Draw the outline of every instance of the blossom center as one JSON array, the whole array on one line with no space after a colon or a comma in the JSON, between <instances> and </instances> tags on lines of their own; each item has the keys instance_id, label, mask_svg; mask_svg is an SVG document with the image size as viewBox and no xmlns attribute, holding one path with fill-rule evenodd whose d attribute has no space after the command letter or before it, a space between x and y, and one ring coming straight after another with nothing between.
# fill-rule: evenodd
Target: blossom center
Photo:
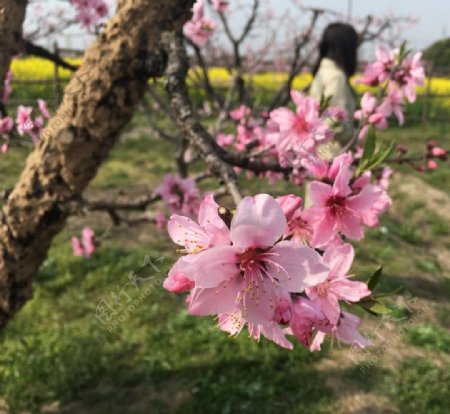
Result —
<instances>
[{"instance_id":1,"label":"blossom center","mask_svg":"<svg viewBox=\"0 0 450 414\"><path fill-rule=\"evenodd\" d=\"M345 199L346 201L345 197L339 196L335 195L337 196L332 196L327 200L326 205L328 208L331 214L336 217L342 215L346 208Z\"/></svg>"},{"instance_id":2,"label":"blossom center","mask_svg":"<svg viewBox=\"0 0 450 414\"><path fill-rule=\"evenodd\" d=\"M294 127L295 131L299 134L304 134L309 132L309 125L303 117L297 117L294 123Z\"/></svg>"},{"instance_id":3,"label":"blossom center","mask_svg":"<svg viewBox=\"0 0 450 414\"><path fill-rule=\"evenodd\" d=\"M329 288L329 284L327 281L316 286L315 289L317 295L322 298L326 297L328 294Z\"/></svg>"},{"instance_id":4,"label":"blossom center","mask_svg":"<svg viewBox=\"0 0 450 414\"><path fill-rule=\"evenodd\" d=\"M240 270L243 272L252 271L259 267L259 260L258 258L259 254L256 250L252 249L248 249L248 250L241 254L240 254L238 259Z\"/></svg>"},{"instance_id":5,"label":"blossom center","mask_svg":"<svg viewBox=\"0 0 450 414\"><path fill-rule=\"evenodd\" d=\"M306 241L310 239L311 237L312 231L311 227L308 222L299 217L300 218L295 218L291 220L288 224L289 229L290 233L292 233L295 239L300 240L302 240L306 245Z\"/></svg>"},{"instance_id":6,"label":"blossom center","mask_svg":"<svg viewBox=\"0 0 450 414\"><path fill-rule=\"evenodd\" d=\"M173 200L173 204L181 207L182 201L184 198L184 192L182 188L177 184L174 184L170 189L170 194L171 194L176 197L177 197L177 201Z\"/></svg>"}]
</instances>

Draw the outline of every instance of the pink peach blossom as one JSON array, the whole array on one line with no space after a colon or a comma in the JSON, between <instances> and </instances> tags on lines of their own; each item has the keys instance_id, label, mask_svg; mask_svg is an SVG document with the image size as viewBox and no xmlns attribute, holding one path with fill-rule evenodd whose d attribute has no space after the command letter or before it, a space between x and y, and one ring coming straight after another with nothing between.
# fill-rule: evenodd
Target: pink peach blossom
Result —
<instances>
[{"instance_id":1,"label":"pink peach blossom","mask_svg":"<svg viewBox=\"0 0 450 414\"><path fill-rule=\"evenodd\" d=\"M306 298L299 298L293 306L293 315L288 328L287 332L295 336L308 350L312 344L311 340L314 333L319 330L322 332L328 332L333 328L330 322L316 303Z\"/></svg>"},{"instance_id":2,"label":"pink peach blossom","mask_svg":"<svg viewBox=\"0 0 450 414\"><path fill-rule=\"evenodd\" d=\"M392 201L383 187L380 185L378 186L372 186L376 195L376 197L370 207L362 213L362 220L365 225L372 228L379 226L379 216L387 211L392 204ZM351 187L357 192L370 185L371 172L366 172L353 183ZM388 186L388 177L392 174L392 170L388 167L382 173L381 183Z\"/></svg>"},{"instance_id":3,"label":"pink peach blossom","mask_svg":"<svg viewBox=\"0 0 450 414\"><path fill-rule=\"evenodd\" d=\"M200 20L196 21L190 21L186 22L184 26L185 34L192 42L198 46L204 46L215 32L217 25L215 21L208 17L205 17Z\"/></svg>"},{"instance_id":4,"label":"pink peach blossom","mask_svg":"<svg viewBox=\"0 0 450 414\"><path fill-rule=\"evenodd\" d=\"M95 251L97 247L97 243L95 239L95 234L93 230L89 227L85 227L82 231L81 239L75 236L73 236L71 240L73 252L74 256L82 256L86 258L90 258Z\"/></svg>"},{"instance_id":5,"label":"pink peach blossom","mask_svg":"<svg viewBox=\"0 0 450 414\"><path fill-rule=\"evenodd\" d=\"M192 14L193 12L192 18L191 20L195 22L200 21L204 16L204 0L196 0L192 8Z\"/></svg>"},{"instance_id":6,"label":"pink peach blossom","mask_svg":"<svg viewBox=\"0 0 450 414\"><path fill-rule=\"evenodd\" d=\"M336 326L340 317L340 311L339 300L343 300L347 302L358 302L364 297L369 296L371 293L366 284L348 279L348 273L354 258L354 251L351 244L345 244L338 247L330 247L326 249L323 257L323 261L330 269L327 275L321 275L316 278L314 286L306 288L306 293L311 300L316 303L333 326Z\"/></svg>"},{"instance_id":7,"label":"pink peach blossom","mask_svg":"<svg viewBox=\"0 0 450 414\"><path fill-rule=\"evenodd\" d=\"M13 90L12 91L11 83L13 79L13 74L11 70L8 70L5 77L4 81L3 90L3 95L1 100L5 103L7 103L11 94Z\"/></svg>"},{"instance_id":8,"label":"pink peach blossom","mask_svg":"<svg viewBox=\"0 0 450 414\"><path fill-rule=\"evenodd\" d=\"M98 23L101 19L107 15L108 11L108 6L104 0L70 0L71 3L77 11L76 18L81 24L84 27L88 29L92 26Z\"/></svg>"},{"instance_id":9,"label":"pink peach blossom","mask_svg":"<svg viewBox=\"0 0 450 414\"><path fill-rule=\"evenodd\" d=\"M155 219L155 225L158 230L163 230L167 224L167 220L166 217L162 211L160 211L156 214Z\"/></svg>"},{"instance_id":10,"label":"pink peach blossom","mask_svg":"<svg viewBox=\"0 0 450 414\"><path fill-rule=\"evenodd\" d=\"M174 265L169 272L168 276L163 283L163 287L167 290L174 293L180 293L188 291L194 288L195 284L194 281L185 274L179 269L183 267L182 262L186 258L182 257Z\"/></svg>"},{"instance_id":11,"label":"pink peach blossom","mask_svg":"<svg viewBox=\"0 0 450 414\"><path fill-rule=\"evenodd\" d=\"M303 199L293 194L289 194L281 197L277 197L276 200L282 209L285 215L286 221L289 222L293 216L297 209L301 208L303 203Z\"/></svg>"},{"instance_id":12,"label":"pink peach blossom","mask_svg":"<svg viewBox=\"0 0 450 414\"><path fill-rule=\"evenodd\" d=\"M404 121L403 108L403 95L400 89L396 88L388 87L388 94L381 104L382 108L381 112L389 115L394 114L397 118L399 125L403 125Z\"/></svg>"},{"instance_id":13,"label":"pink peach blossom","mask_svg":"<svg viewBox=\"0 0 450 414\"><path fill-rule=\"evenodd\" d=\"M339 169L332 186L323 182L313 181L310 187L311 198L313 206L305 211L308 223L312 223L314 233L310 244L315 247L321 247L325 246L335 238L337 233L341 233L353 240L359 240L363 238L364 234L362 227L364 212L368 211L379 195L380 189L374 186L368 184L361 188L356 189L352 189L349 184L352 174L347 165L343 164Z\"/></svg>"},{"instance_id":14,"label":"pink peach blossom","mask_svg":"<svg viewBox=\"0 0 450 414\"><path fill-rule=\"evenodd\" d=\"M207 194L200 204L198 212L198 223L187 217L175 214L170 217L168 224L168 231L170 236L175 243L185 247L187 253L196 253L210 248L217 245L230 245L230 232L226 225L218 214L219 205L216 203L212 194Z\"/></svg>"},{"instance_id":15,"label":"pink peach blossom","mask_svg":"<svg viewBox=\"0 0 450 414\"><path fill-rule=\"evenodd\" d=\"M231 146L234 142L235 138L234 135L230 134L219 133L216 137L216 141L218 145L224 148L227 147Z\"/></svg>"},{"instance_id":16,"label":"pink peach blossom","mask_svg":"<svg viewBox=\"0 0 450 414\"><path fill-rule=\"evenodd\" d=\"M233 120L241 122L245 121L245 120L251 113L251 109L244 105L242 105L237 108L231 111L230 112L230 116Z\"/></svg>"},{"instance_id":17,"label":"pink peach blossom","mask_svg":"<svg viewBox=\"0 0 450 414\"><path fill-rule=\"evenodd\" d=\"M48 118L52 117L48 109L47 104L44 100L40 99L37 100L38 104L38 108L43 117Z\"/></svg>"},{"instance_id":18,"label":"pink peach blossom","mask_svg":"<svg viewBox=\"0 0 450 414\"><path fill-rule=\"evenodd\" d=\"M342 311L339 322L336 328L330 333L340 342L360 348L365 348L371 345L370 341L361 335L357 329L361 323L361 319L355 315ZM322 331L318 331L310 348L311 351L317 351L321 350L321 345L326 335L326 333Z\"/></svg>"},{"instance_id":19,"label":"pink peach blossom","mask_svg":"<svg viewBox=\"0 0 450 414\"><path fill-rule=\"evenodd\" d=\"M390 108L385 105L378 105L377 99L368 92L365 92L361 100L361 109L357 110L354 115L354 118L360 120L364 125L359 134L360 139L364 138L367 134L368 130L368 125L373 125L380 129L385 129L388 127L387 118L390 114L389 110Z\"/></svg>"},{"instance_id":20,"label":"pink peach blossom","mask_svg":"<svg viewBox=\"0 0 450 414\"><path fill-rule=\"evenodd\" d=\"M217 12L222 13L226 13L228 9L229 5L229 1L223 0L212 0L212 3L213 7Z\"/></svg>"},{"instance_id":21,"label":"pink peach blossom","mask_svg":"<svg viewBox=\"0 0 450 414\"><path fill-rule=\"evenodd\" d=\"M247 326L250 337L258 341L260 340L261 335L272 341L283 348L289 349L293 349L292 343L287 340L281 326L274 321L261 324L247 323L243 316L240 309L235 309L234 311L220 314L218 318L219 323L218 324L219 328L233 336L237 336L241 332L245 325Z\"/></svg>"},{"instance_id":22,"label":"pink peach blossom","mask_svg":"<svg viewBox=\"0 0 450 414\"><path fill-rule=\"evenodd\" d=\"M270 114L270 119L277 128L277 131L274 133L278 152L281 155L280 162L284 163L285 157L290 151L297 155L303 155L303 153L313 150L318 145L326 142L333 137L333 132L330 128L324 121L320 119L319 108L319 103L314 99L306 96L294 90L291 94L293 100L296 105L296 113L287 108L280 108L273 110Z\"/></svg>"},{"instance_id":23,"label":"pink peach blossom","mask_svg":"<svg viewBox=\"0 0 450 414\"><path fill-rule=\"evenodd\" d=\"M192 216L197 213L200 202L200 192L196 185L195 181L191 178L183 179L177 176L169 174L164 175L163 183L154 191L155 195L159 195L166 205L170 212L175 213L183 213Z\"/></svg>"},{"instance_id":24,"label":"pink peach blossom","mask_svg":"<svg viewBox=\"0 0 450 414\"><path fill-rule=\"evenodd\" d=\"M31 107L27 107L20 105L19 105L17 109L16 120L17 126L17 130L19 134L21 136L31 131L34 127L34 123L32 119L31 118L31 113L34 109Z\"/></svg>"},{"instance_id":25,"label":"pink peach blossom","mask_svg":"<svg viewBox=\"0 0 450 414\"><path fill-rule=\"evenodd\" d=\"M326 267L320 263L320 256L311 248L297 245L288 241L279 241L286 226L286 220L282 209L273 198L265 194L261 194L254 197L245 197L239 204L231 223L230 234L231 245L217 245L197 253L182 269L195 283L190 302L189 312L196 315L204 315L226 313L236 309L240 310L244 319L250 323L263 324L273 321L275 313L275 307L282 292L302 292L312 276L326 273ZM193 240L191 228L185 226L178 231L188 233L184 237L180 234L179 243L186 239L195 246L194 251L197 251L198 242ZM198 229L195 234L201 234Z\"/></svg>"},{"instance_id":26,"label":"pink peach blossom","mask_svg":"<svg viewBox=\"0 0 450 414\"><path fill-rule=\"evenodd\" d=\"M0 134L7 133L11 132L14 126L14 122L12 118L8 116L5 117L0 119Z\"/></svg>"},{"instance_id":27,"label":"pink peach blossom","mask_svg":"<svg viewBox=\"0 0 450 414\"><path fill-rule=\"evenodd\" d=\"M384 167L380 176L377 183L379 187L386 191L388 190L390 182L390 180L394 172L390 167Z\"/></svg>"}]
</instances>

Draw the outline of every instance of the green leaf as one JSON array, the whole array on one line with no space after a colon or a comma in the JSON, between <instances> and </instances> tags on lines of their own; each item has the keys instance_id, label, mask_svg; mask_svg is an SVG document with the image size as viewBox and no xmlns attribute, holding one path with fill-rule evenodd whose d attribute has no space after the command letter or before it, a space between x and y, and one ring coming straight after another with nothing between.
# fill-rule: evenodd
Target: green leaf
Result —
<instances>
[{"instance_id":1,"label":"green leaf","mask_svg":"<svg viewBox=\"0 0 450 414\"><path fill-rule=\"evenodd\" d=\"M372 156L375 150L376 146L376 133L374 125L370 125L368 131L368 132L365 143L362 157L361 161L369 160Z\"/></svg>"},{"instance_id":2,"label":"green leaf","mask_svg":"<svg viewBox=\"0 0 450 414\"><path fill-rule=\"evenodd\" d=\"M363 299L359 302L355 304L360 307L365 311L370 314L374 316L378 316L378 314L372 311L371 308L376 305L377 302L371 297L367 297Z\"/></svg>"},{"instance_id":3,"label":"green leaf","mask_svg":"<svg viewBox=\"0 0 450 414\"><path fill-rule=\"evenodd\" d=\"M377 316L387 314L393 311L383 303L377 300L372 295L361 300L360 302L356 303L356 304L364 310L372 315Z\"/></svg>"},{"instance_id":4,"label":"green leaf","mask_svg":"<svg viewBox=\"0 0 450 414\"><path fill-rule=\"evenodd\" d=\"M379 315L387 314L392 312L392 310L385 305L380 302L378 302L370 308L370 311Z\"/></svg>"},{"instance_id":5,"label":"green leaf","mask_svg":"<svg viewBox=\"0 0 450 414\"><path fill-rule=\"evenodd\" d=\"M399 51L398 60L399 60L398 64L401 64L404 59L412 52L412 50L407 48L407 41L403 41L400 47Z\"/></svg>"},{"instance_id":6,"label":"green leaf","mask_svg":"<svg viewBox=\"0 0 450 414\"><path fill-rule=\"evenodd\" d=\"M391 142L389 145L381 148L376 152L372 154L371 158L367 159L363 162L362 158L356 170L356 176L360 175L365 171L372 169L379 165L389 157L395 148L395 143Z\"/></svg>"},{"instance_id":7,"label":"green leaf","mask_svg":"<svg viewBox=\"0 0 450 414\"><path fill-rule=\"evenodd\" d=\"M392 312L392 310L388 308L385 304L377 300L372 297L368 297L355 304L357 305L364 310L374 316L385 315Z\"/></svg>"},{"instance_id":8,"label":"green leaf","mask_svg":"<svg viewBox=\"0 0 450 414\"><path fill-rule=\"evenodd\" d=\"M380 149L374 156L371 161L369 169L371 169L380 164L385 160L391 155L395 148L395 144L396 143L392 142L383 148L380 148Z\"/></svg>"},{"instance_id":9,"label":"green leaf","mask_svg":"<svg viewBox=\"0 0 450 414\"><path fill-rule=\"evenodd\" d=\"M357 167L356 172L357 177L358 176L367 169L365 167L370 160L375 150L376 144L376 134L374 126L370 124L369 128L364 147L363 154Z\"/></svg>"},{"instance_id":10,"label":"green leaf","mask_svg":"<svg viewBox=\"0 0 450 414\"><path fill-rule=\"evenodd\" d=\"M368 289L372 291L375 289L382 275L382 268L381 266L372 274L367 282Z\"/></svg>"},{"instance_id":11,"label":"green leaf","mask_svg":"<svg viewBox=\"0 0 450 414\"><path fill-rule=\"evenodd\" d=\"M329 106L332 98L333 97L332 95L325 97L325 95L321 95L319 110L319 113L321 113L326 110Z\"/></svg>"}]
</instances>

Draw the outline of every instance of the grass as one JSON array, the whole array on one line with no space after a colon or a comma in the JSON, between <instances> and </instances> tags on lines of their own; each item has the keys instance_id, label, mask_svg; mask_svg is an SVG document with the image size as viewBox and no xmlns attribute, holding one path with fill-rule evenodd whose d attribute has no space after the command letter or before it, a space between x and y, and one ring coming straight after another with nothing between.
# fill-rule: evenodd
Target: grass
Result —
<instances>
[{"instance_id":1,"label":"grass","mask_svg":"<svg viewBox=\"0 0 450 414\"><path fill-rule=\"evenodd\" d=\"M450 391L447 385L450 380L450 365L440 366L424 358L407 358L391 376L385 376L379 390L397 400L400 412L415 413L441 414L447 411L450 404Z\"/></svg>"},{"instance_id":2,"label":"grass","mask_svg":"<svg viewBox=\"0 0 450 414\"><path fill-rule=\"evenodd\" d=\"M33 301L29 302L2 336L2 353L0 357L0 393L8 402L11 411L36 410L43 404L57 399L64 403L73 399L97 412L122 412L127 406L126 390L137 386L152 389L151 405L158 408L153 412L211 412L274 412L279 409L299 413L307 412L313 407L325 407L331 395L325 388L316 386L321 382L320 377L311 367L311 363L323 355L313 355L300 348L289 354L267 341L257 344L244 337L232 340L215 328L213 319L193 318L186 313L182 299L165 293L160 284L160 276L150 267L145 271L140 269L144 256L150 252L158 254L156 245L131 250L105 246L88 261L72 257L65 243L53 248L36 281ZM96 309L102 299L111 302L112 295L121 291L124 286L131 303L143 296L132 312L127 304L127 297L113 307L118 313L105 326L96 319ZM136 287L126 286L128 272L139 269L143 277L157 277ZM173 387L180 396L179 406L173 406L172 392ZM111 388L123 392L113 396L104 391ZM281 397L285 392L292 397L286 399ZM88 394L78 394L88 388ZM185 402L183 395L190 395Z\"/></svg>"},{"instance_id":3,"label":"grass","mask_svg":"<svg viewBox=\"0 0 450 414\"><path fill-rule=\"evenodd\" d=\"M446 353L450 353L450 333L446 329L430 324L420 324L408 330L407 337L408 342L418 347L421 347L428 350L436 351L440 351Z\"/></svg>"},{"instance_id":4,"label":"grass","mask_svg":"<svg viewBox=\"0 0 450 414\"><path fill-rule=\"evenodd\" d=\"M366 239L358 245L354 274L363 281L382 263L384 274L379 286L381 290L392 291L402 286L415 297L429 301L435 311L436 318L425 315L394 345L399 350L407 347L424 355L419 359L403 359L395 366L381 364L364 376L355 366L349 369L339 366L340 357L348 362L345 350L334 349L311 355L300 346L290 353L263 339L259 344L248 339L245 332L235 340L216 329L214 318L195 318L187 314L183 297L167 293L159 283L177 254L166 236L148 225L137 228L110 228L106 218L90 217L71 220L66 229L57 238L34 283L34 296L0 335L0 399L4 399L10 412L37 411L57 401L62 413L192 413L203 412L226 413L334 413L340 403L340 394L329 380L331 372L318 367L327 360L337 360L333 373L354 392L371 392L389 398L390 404L401 412L421 413L442 413L449 405L448 369L434 359L445 361L449 346L448 328L449 310L445 302L450 287L434 251L448 243L449 228L445 218L435 212L424 214L427 201L414 193L408 200L393 187L395 210L382 219L381 229L368 230ZM174 169L170 146L135 130L143 125L142 117L136 116L128 130L132 135L118 144L87 191L93 196L124 189L129 192L151 191L159 182L161 175ZM99 250L89 260L72 257L69 238L87 224L93 226L97 234L108 233ZM27 149L14 149L2 160L0 172L3 186L12 186L23 166ZM390 130L399 141L408 143L412 151L421 148L426 140L444 134L438 126L422 133L411 127ZM402 166L404 177L412 175L450 195L450 172L444 165L437 172L420 175ZM240 182L247 193L269 191L275 195L299 190L292 184L280 182L274 187L262 181L241 178ZM415 316L393 297L388 299L398 326ZM105 300L112 308L110 318L105 325L95 317ZM136 287L130 284L129 273L134 271L142 278L151 278ZM147 254L159 270L142 265ZM367 332L376 320L365 316ZM213 183L205 181L203 188L210 188Z\"/></svg>"}]
</instances>

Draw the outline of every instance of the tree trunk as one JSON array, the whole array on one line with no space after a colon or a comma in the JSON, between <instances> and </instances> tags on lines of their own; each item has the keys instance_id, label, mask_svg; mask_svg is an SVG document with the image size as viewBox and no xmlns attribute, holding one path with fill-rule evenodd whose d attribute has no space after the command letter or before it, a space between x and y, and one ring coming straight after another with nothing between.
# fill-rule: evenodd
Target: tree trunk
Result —
<instances>
[{"instance_id":1,"label":"tree trunk","mask_svg":"<svg viewBox=\"0 0 450 414\"><path fill-rule=\"evenodd\" d=\"M2 101L4 90L4 80L9 69L11 60L14 55L22 51L23 46L22 35L22 27L25 15L27 0L0 0L0 111L6 116L6 112Z\"/></svg>"},{"instance_id":2,"label":"tree trunk","mask_svg":"<svg viewBox=\"0 0 450 414\"><path fill-rule=\"evenodd\" d=\"M121 129L130 120L135 106L145 91L147 78L163 71L165 58L158 46L162 32L169 30L180 30L184 21L188 19L193 0L129 0L119 2L117 14L107 25L105 30L86 52L82 65L74 75L64 93L63 102L43 133L41 141L28 158L20 179L6 202L0 222L0 327L4 326L31 296L31 286L33 277L46 255L53 238L63 227L73 205L92 178L114 144Z\"/></svg>"}]
</instances>

